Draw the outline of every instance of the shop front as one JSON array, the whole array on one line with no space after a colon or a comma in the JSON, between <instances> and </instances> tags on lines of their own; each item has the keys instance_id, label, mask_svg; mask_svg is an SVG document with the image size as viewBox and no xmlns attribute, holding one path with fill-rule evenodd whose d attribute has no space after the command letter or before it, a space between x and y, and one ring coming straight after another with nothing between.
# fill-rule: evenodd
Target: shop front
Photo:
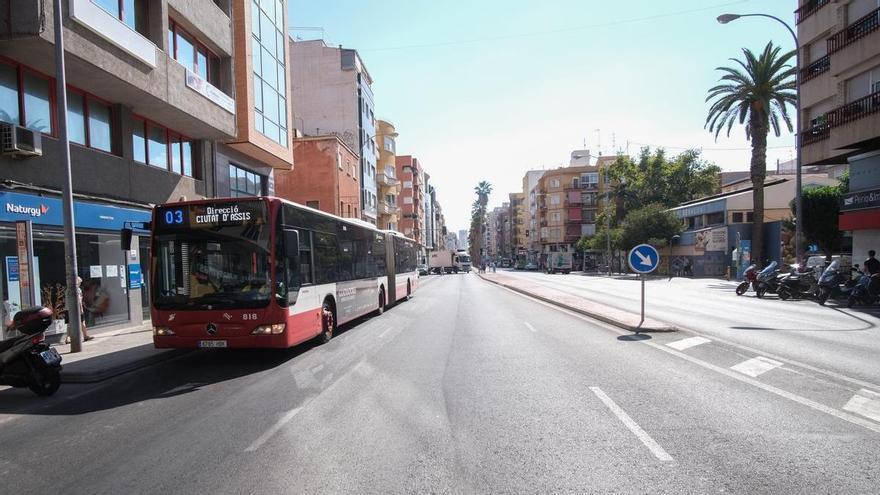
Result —
<instances>
[{"instance_id":1,"label":"shop front","mask_svg":"<svg viewBox=\"0 0 880 495\"><path fill-rule=\"evenodd\" d=\"M131 252L120 250L119 231L125 222L145 222L150 220L149 209L76 199L74 205L78 274L82 280L83 316L89 328L102 328L140 324L149 313L147 288L142 284L147 263L148 243L133 241ZM16 221L31 221L33 226L33 270L37 301L53 310L56 320L55 331L59 333L64 331L66 281L62 202L59 196L47 193L37 193L32 191L0 189L0 281L3 315L1 329L5 329L12 317L21 307L19 263L16 247Z\"/></svg>"},{"instance_id":2,"label":"shop front","mask_svg":"<svg viewBox=\"0 0 880 495\"><path fill-rule=\"evenodd\" d=\"M851 231L853 241L852 253L854 262L860 263L866 258L869 250L880 251L880 187L866 190L851 192L844 194L838 223L840 231Z\"/></svg>"}]
</instances>

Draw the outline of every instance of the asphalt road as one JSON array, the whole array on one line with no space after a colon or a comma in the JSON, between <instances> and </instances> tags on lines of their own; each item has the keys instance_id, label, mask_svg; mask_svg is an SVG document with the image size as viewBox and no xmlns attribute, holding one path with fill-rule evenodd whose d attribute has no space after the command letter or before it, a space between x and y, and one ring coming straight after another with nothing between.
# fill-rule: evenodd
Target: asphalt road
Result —
<instances>
[{"instance_id":1,"label":"asphalt road","mask_svg":"<svg viewBox=\"0 0 880 495\"><path fill-rule=\"evenodd\" d=\"M774 294L758 299L751 290L742 296L735 296L736 283L713 279L663 278L646 281L646 314L650 317L692 330L712 339L720 339L833 372L880 384L880 307L847 309L843 301L829 301L824 307L811 300L780 300ZM556 275L510 270L503 273L623 309L638 311L640 302L640 282L634 277L601 277L576 274Z\"/></svg>"},{"instance_id":2,"label":"asphalt road","mask_svg":"<svg viewBox=\"0 0 880 495\"><path fill-rule=\"evenodd\" d=\"M19 390L0 391L0 480L15 493L551 493L830 493L875 493L880 479L880 406L871 393L879 390L786 363L777 364L736 346L711 341L696 344L689 332L637 337L532 300L469 275L428 277L414 298L379 316L355 322L326 346L304 346L285 352L201 351L96 385L67 386L54 398L42 401Z\"/></svg>"}]
</instances>

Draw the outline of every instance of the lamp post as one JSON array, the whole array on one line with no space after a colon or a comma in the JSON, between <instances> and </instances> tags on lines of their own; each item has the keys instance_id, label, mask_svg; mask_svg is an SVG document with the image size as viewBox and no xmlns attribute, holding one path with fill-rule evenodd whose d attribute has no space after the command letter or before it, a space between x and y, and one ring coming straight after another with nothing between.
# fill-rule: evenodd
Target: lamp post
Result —
<instances>
[{"instance_id":1,"label":"lamp post","mask_svg":"<svg viewBox=\"0 0 880 495\"><path fill-rule=\"evenodd\" d=\"M801 242L803 230L802 199L801 143L800 128L801 112L800 99L801 71L800 52L797 35L791 27L783 20L775 16L767 14L723 14L717 17L717 21L721 24L725 24L743 17L764 17L772 19L783 25L791 35L794 42L796 54L796 121L795 125L796 137L795 141L796 153L796 187L795 210L796 221L795 244L795 259L800 259L801 253Z\"/></svg>"}]
</instances>

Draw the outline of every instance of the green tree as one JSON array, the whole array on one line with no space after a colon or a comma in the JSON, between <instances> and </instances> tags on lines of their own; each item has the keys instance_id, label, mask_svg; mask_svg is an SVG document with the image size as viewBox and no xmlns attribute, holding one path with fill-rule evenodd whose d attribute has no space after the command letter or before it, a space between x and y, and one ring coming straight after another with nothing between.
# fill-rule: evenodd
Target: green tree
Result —
<instances>
[{"instance_id":1,"label":"green tree","mask_svg":"<svg viewBox=\"0 0 880 495\"><path fill-rule=\"evenodd\" d=\"M751 142L752 151L750 173L753 187L752 259L762 259L763 242L764 194L763 186L766 173L766 158L767 136L771 127L776 136L780 136L780 120L789 131L793 130L787 107L795 104L796 92L795 74L797 69L788 63L795 55L795 51L780 54L781 49L770 42L757 57L750 49L743 49L744 60L732 59L738 66L716 68L723 73L718 84L710 89L706 101L712 101L705 124L706 129L714 131L716 140L720 132L725 129L728 137L734 124L745 125L746 136Z\"/></svg>"},{"instance_id":2,"label":"green tree","mask_svg":"<svg viewBox=\"0 0 880 495\"><path fill-rule=\"evenodd\" d=\"M842 241L842 234L838 227L838 216L840 211L841 193L841 187L837 186L829 186L813 187L802 190L802 208L804 219L802 226L805 238L808 242L818 245L819 249L826 255L826 259L830 262L832 254L840 250ZM789 205L794 216L796 208L793 200Z\"/></svg>"},{"instance_id":3,"label":"green tree","mask_svg":"<svg viewBox=\"0 0 880 495\"><path fill-rule=\"evenodd\" d=\"M656 246L665 246L669 239L673 236L681 233L684 228L684 223L662 204L651 204L639 209L629 212L621 226L619 243L626 249L642 243L649 243Z\"/></svg>"},{"instance_id":4,"label":"green tree","mask_svg":"<svg viewBox=\"0 0 880 495\"><path fill-rule=\"evenodd\" d=\"M474 188L477 198L472 205L471 216L471 224L469 234L470 253L472 261L475 265L482 263L482 246L486 225L486 215L489 196L492 191L492 185L487 181L482 181Z\"/></svg>"}]
</instances>

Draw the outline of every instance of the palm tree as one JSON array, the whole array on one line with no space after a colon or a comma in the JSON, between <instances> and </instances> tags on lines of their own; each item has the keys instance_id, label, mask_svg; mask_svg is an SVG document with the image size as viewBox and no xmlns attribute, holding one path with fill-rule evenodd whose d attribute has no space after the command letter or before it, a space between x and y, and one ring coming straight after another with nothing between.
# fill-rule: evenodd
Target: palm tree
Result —
<instances>
[{"instance_id":1,"label":"palm tree","mask_svg":"<svg viewBox=\"0 0 880 495\"><path fill-rule=\"evenodd\" d=\"M481 253L483 236L485 232L485 220L489 196L492 190L492 184L486 181L482 181L474 188L477 198L472 205L471 215L472 215L470 232L469 233L470 252L473 264L482 263Z\"/></svg>"},{"instance_id":2,"label":"palm tree","mask_svg":"<svg viewBox=\"0 0 880 495\"><path fill-rule=\"evenodd\" d=\"M706 101L713 100L704 127L715 132L715 140L724 127L728 136L735 123L745 125L746 136L751 142L752 152L750 170L753 192L752 259L761 261L763 248L764 186L766 163L767 136L771 127L776 136L780 136L780 119L784 122L790 133L793 129L787 106L796 104L796 86L795 77L797 68L788 64L795 55L795 50L780 55L781 48L770 42L758 56L748 49L743 49L745 61L732 59L739 67L717 67L723 74L719 84L710 89Z\"/></svg>"}]
</instances>

